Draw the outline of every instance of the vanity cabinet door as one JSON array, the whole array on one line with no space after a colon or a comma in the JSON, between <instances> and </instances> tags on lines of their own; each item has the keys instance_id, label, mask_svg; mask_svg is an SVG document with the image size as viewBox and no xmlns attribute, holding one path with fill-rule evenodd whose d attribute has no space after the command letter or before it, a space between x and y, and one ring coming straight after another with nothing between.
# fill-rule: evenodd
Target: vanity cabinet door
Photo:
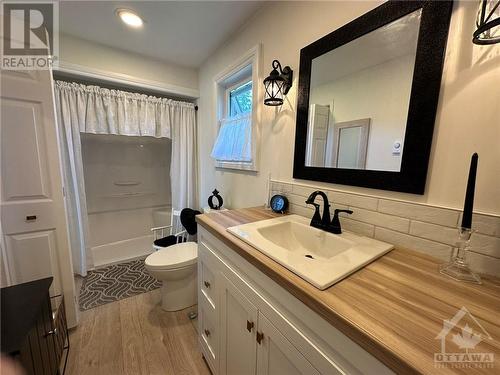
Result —
<instances>
[{"instance_id":1,"label":"vanity cabinet door","mask_svg":"<svg viewBox=\"0 0 500 375\"><path fill-rule=\"evenodd\" d=\"M239 290L221 272L220 276L221 294L221 328L220 375L256 375L256 331L258 311L256 307L247 299L243 293Z\"/></svg>"},{"instance_id":2,"label":"vanity cabinet door","mask_svg":"<svg viewBox=\"0 0 500 375\"><path fill-rule=\"evenodd\" d=\"M302 354L295 347L291 342L287 340L269 320L259 310L258 324L258 328L256 333L258 345L257 352L257 375L321 375Z\"/></svg>"}]
</instances>

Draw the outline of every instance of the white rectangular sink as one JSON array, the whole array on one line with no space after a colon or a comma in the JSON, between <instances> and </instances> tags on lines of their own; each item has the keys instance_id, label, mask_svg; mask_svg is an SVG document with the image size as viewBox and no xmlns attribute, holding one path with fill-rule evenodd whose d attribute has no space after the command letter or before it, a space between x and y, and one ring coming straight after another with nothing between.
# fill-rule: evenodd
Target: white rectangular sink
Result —
<instances>
[{"instance_id":1,"label":"white rectangular sink","mask_svg":"<svg viewBox=\"0 0 500 375\"><path fill-rule=\"evenodd\" d=\"M288 215L282 217L249 223L228 228L227 230L279 263L321 290L325 289L393 249L393 245L366 237L358 236L345 230L340 236L309 226L310 219L297 215Z\"/></svg>"}]
</instances>

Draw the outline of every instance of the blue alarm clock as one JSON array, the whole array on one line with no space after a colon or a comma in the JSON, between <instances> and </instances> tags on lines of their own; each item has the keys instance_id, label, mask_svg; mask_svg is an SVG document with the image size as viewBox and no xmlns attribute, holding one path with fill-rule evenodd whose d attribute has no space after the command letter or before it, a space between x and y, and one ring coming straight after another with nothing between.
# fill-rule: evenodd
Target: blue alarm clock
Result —
<instances>
[{"instance_id":1,"label":"blue alarm clock","mask_svg":"<svg viewBox=\"0 0 500 375\"><path fill-rule=\"evenodd\" d=\"M275 195L271 198L270 203L271 210L277 213L285 213L288 208L288 204L289 204L288 200L285 196L281 195Z\"/></svg>"}]
</instances>

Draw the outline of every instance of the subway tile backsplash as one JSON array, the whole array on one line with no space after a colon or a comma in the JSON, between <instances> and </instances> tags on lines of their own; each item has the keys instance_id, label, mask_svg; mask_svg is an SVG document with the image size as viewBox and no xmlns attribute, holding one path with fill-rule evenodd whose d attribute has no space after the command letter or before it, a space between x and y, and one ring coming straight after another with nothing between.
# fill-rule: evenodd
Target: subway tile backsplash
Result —
<instances>
[{"instance_id":1,"label":"subway tile backsplash","mask_svg":"<svg viewBox=\"0 0 500 375\"><path fill-rule=\"evenodd\" d=\"M378 212L355 207L353 206L348 206L352 209L353 213L348 218L369 224L375 225L378 227L382 227L404 233L408 233L408 231L410 224L410 220L406 218L401 217Z\"/></svg>"},{"instance_id":2,"label":"subway tile backsplash","mask_svg":"<svg viewBox=\"0 0 500 375\"><path fill-rule=\"evenodd\" d=\"M393 201L385 199L379 199L378 211L397 216L406 217L410 219L437 224L445 226L456 227L458 223L459 215L458 211L425 205L422 205L397 201Z\"/></svg>"},{"instance_id":3,"label":"subway tile backsplash","mask_svg":"<svg viewBox=\"0 0 500 375\"><path fill-rule=\"evenodd\" d=\"M345 216L341 215L342 226L347 230L394 244L394 245L416 250L446 261L450 258L457 234L456 229L461 219L461 211L429 205L395 200L322 188L327 194L332 207L331 214L334 208L348 208L354 211L353 215ZM473 234L471 241L472 250L469 254L470 267L477 272L489 274L500 277L500 215L488 215L476 213L473 216L473 227L477 232ZM271 185L271 195L279 193L287 196L290 202L290 212L311 218L313 212L311 206L306 205L305 201L310 194L318 188L306 185L272 180Z\"/></svg>"}]
</instances>

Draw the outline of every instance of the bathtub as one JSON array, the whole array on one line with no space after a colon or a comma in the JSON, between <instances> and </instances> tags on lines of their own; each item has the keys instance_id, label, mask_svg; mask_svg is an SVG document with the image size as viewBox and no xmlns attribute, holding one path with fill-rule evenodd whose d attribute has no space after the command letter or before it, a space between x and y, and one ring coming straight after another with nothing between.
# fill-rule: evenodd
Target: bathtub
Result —
<instances>
[{"instance_id":1,"label":"bathtub","mask_svg":"<svg viewBox=\"0 0 500 375\"><path fill-rule=\"evenodd\" d=\"M152 227L169 225L171 212L170 206L160 208L137 209L100 213L90 214L89 217L91 244L91 251L93 258L94 268L102 267L107 265L119 263L147 256L153 252L153 235L150 230Z\"/></svg>"},{"instance_id":2,"label":"bathtub","mask_svg":"<svg viewBox=\"0 0 500 375\"><path fill-rule=\"evenodd\" d=\"M144 235L146 236L137 237L96 246L91 248L94 262L94 267L96 268L112 264L120 263L129 260L137 259L150 254L153 252L152 244L153 242L153 235Z\"/></svg>"}]
</instances>

